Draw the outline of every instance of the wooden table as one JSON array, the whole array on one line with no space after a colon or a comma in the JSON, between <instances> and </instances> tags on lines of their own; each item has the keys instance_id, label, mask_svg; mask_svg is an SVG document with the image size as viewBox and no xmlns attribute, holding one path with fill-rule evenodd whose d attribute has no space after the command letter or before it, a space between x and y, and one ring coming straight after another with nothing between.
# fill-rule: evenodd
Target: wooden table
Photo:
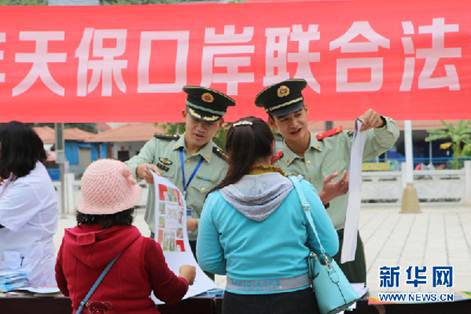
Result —
<instances>
[{"instance_id":1,"label":"wooden table","mask_svg":"<svg viewBox=\"0 0 471 314\"><path fill-rule=\"evenodd\" d=\"M36 297L0 297L0 314L30 314L34 313L55 314L71 314L70 302L68 298L64 297ZM453 313L471 313L471 300L450 303L418 304L392 304L384 305L387 314L417 314L440 313L452 314ZM222 298L206 297L194 297L183 301L175 305L158 305L159 311L163 314L221 314ZM377 309L373 306L367 304L367 301L361 301L357 303L357 310L345 313L350 314L374 314L378 313Z\"/></svg>"}]
</instances>

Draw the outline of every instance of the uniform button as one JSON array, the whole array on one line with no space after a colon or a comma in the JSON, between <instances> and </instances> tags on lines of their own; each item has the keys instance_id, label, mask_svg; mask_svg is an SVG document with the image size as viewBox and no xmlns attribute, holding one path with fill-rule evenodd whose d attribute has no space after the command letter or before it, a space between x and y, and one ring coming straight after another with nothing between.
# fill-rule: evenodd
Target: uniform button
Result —
<instances>
[{"instance_id":1,"label":"uniform button","mask_svg":"<svg viewBox=\"0 0 471 314\"><path fill-rule=\"evenodd\" d=\"M204 192L205 190L204 186L203 188L200 189L201 192Z\"/></svg>"},{"instance_id":2,"label":"uniform button","mask_svg":"<svg viewBox=\"0 0 471 314\"><path fill-rule=\"evenodd\" d=\"M310 164L310 161L308 160L305 162L308 164Z\"/></svg>"}]
</instances>

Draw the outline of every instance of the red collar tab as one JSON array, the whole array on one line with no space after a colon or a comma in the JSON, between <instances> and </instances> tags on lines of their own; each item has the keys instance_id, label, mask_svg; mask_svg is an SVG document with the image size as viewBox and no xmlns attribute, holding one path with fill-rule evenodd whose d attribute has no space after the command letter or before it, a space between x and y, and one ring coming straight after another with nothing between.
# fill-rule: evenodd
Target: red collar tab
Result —
<instances>
[{"instance_id":1,"label":"red collar tab","mask_svg":"<svg viewBox=\"0 0 471 314\"><path fill-rule=\"evenodd\" d=\"M274 155L272 156L271 161L272 164L276 162L282 158L283 158L283 154L284 155L282 151L281 150L279 151Z\"/></svg>"},{"instance_id":2,"label":"red collar tab","mask_svg":"<svg viewBox=\"0 0 471 314\"><path fill-rule=\"evenodd\" d=\"M342 132L343 130L344 129L340 126L326 131L322 133L320 133L316 135L316 139L319 141L324 140L322 139L327 138L338 134Z\"/></svg>"}]
</instances>

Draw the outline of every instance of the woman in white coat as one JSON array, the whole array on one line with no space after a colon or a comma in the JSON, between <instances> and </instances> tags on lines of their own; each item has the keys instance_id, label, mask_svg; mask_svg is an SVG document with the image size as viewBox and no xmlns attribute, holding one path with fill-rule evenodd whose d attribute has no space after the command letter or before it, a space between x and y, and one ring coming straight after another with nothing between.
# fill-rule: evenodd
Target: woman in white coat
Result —
<instances>
[{"instance_id":1,"label":"woman in white coat","mask_svg":"<svg viewBox=\"0 0 471 314\"><path fill-rule=\"evenodd\" d=\"M27 280L20 285L34 287L56 287L54 274L55 254L53 242L53 236L56 231L58 214L57 197L51 180L43 163L46 159L46 155L42 141L32 128L20 122L11 122L0 125L0 265L0 273L11 272L18 272L26 274ZM22 288L15 285L14 288Z\"/></svg>"}]
</instances>

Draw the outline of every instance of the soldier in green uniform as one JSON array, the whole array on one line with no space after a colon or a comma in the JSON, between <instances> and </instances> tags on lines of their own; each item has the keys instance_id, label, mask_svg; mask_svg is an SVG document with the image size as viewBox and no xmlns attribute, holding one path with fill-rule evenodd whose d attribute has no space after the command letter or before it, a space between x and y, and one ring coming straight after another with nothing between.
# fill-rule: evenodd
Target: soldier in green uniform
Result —
<instances>
[{"instance_id":1,"label":"soldier in green uniform","mask_svg":"<svg viewBox=\"0 0 471 314\"><path fill-rule=\"evenodd\" d=\"M306 85L306 81L302 79L290 79L268 87L258 94L255 101L257 106L264 107L269 116L269 123L284 137L280 148L282 152L278 157L283 156L276 161L276 165L283 169L287 175L301 175L315 186L338 232L341 246L343 242L343 230L346 218L348 181L348 175L347 171L349 164L353 133L349 131L343 131L340 127L317 135L308 130L307 111L301 91ZM399 131L393 120L382 116L370 108L358 118L363 122L361 131L368 131L364 152L364 161L373 158L383 153L392 147L398 138ZM357 250L354 261L340 265L340 252L334 257L351 282L366 282L366 264L362 242L358 234Z\"/></svg>"},{"instance_id":2,"label":"soldier in green uniform","mask_svg":"<svg viewBox=\"0 0 471 314\"><path fill-rule=\"evenodd\" d=\"M182 113L185 120L186 132L182 135L169 136L165 135L156 135L144 145L139 154L130 159L127 164L136 178L146 180L149 184L153 184L152 171L172 181L184 194L189 216L187 222L190 243L193 253L195 250L198 221L206 194L224 178L227 170L227 165L223 151L212 141L223 122L223 118L228 106L236 105L234 100L220 92L207 88L196 86L184 86L183 91L187 93L186 108ZM151 231L154 231L154 204L155 196L152 188L150 188L146 208L145 219Z\"/></svg>"}]
</instances>

